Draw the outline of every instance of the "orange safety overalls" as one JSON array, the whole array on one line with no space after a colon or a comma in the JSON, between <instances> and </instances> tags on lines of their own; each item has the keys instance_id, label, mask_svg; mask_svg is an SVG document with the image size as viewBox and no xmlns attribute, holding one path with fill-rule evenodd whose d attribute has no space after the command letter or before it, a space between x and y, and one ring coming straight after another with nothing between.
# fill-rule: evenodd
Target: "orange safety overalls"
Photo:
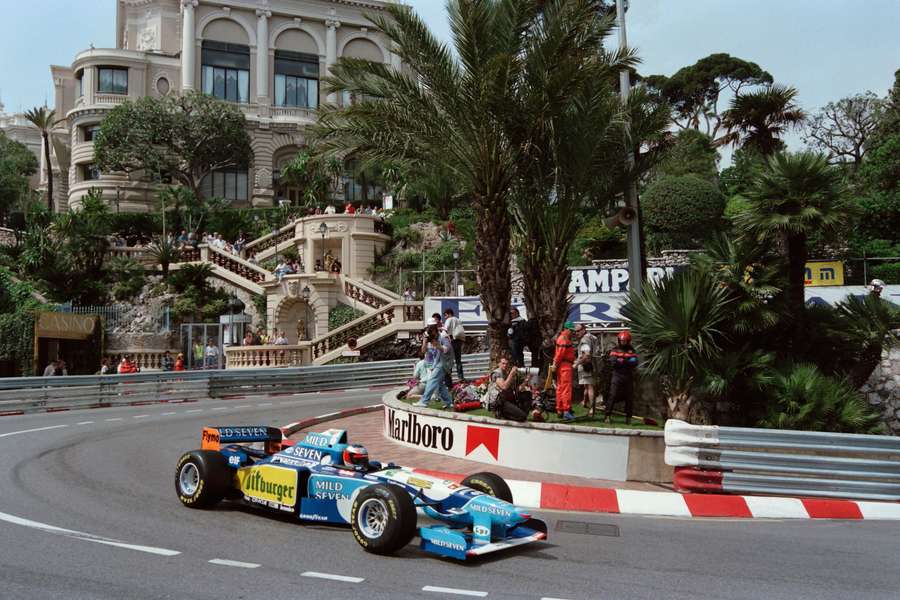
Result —
<instances>
[{"instance_id":1,"label":"orange safety overalls","mask_svg":"<svg viewBox=\"0 0 900 600\"><path fill-rule=\"evenodd\" d=\"M557 338L553 363L556 368L557 379L556 386L556 411L560 414L571 410L573 375L573 364L576 358L574 346L572 342L572 332L565 328Z\"/></svg>"}]
</instances>

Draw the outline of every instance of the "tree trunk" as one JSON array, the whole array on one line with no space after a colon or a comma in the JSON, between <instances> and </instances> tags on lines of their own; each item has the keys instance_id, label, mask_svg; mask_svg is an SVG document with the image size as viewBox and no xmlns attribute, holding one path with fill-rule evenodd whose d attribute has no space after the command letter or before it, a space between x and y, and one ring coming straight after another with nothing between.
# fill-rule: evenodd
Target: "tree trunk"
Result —
<instances>
[{"instance_id":1,"label":"tree trunk","mask_svg":"<svg viewBox=\"0 0 900 600\"><path fill-rule=\"evenodd\" d=\"M48 212L52 215L54 211L53 184L53 172L51 163L50 144L49 136L47 130L45 129L41 131L44 147L44 156L46 165L47 187L47 196Z\"/></svg>"},{"instance_id":2,"label":"tree trunk","mask_svg":"<svg viewBox=\"0 0 900 600\"><path fill-rule=\"evenodd\" d=\"M693 404L692 385L692 378L685 381L674 381L668 377L663 377L661 382L663 391L666 397L669 418L677 419L689 422L691 410Z\"/></svg>"},{"instance_id":3,"label":"tree trunk","mask_svg":"<svg viewBox=\"0 0 900 600\"><path fill-rule=\"evenodd\" d=\"M488 322L488 331L492 367L497 365L501 357L510 355L507 332L510 320L511 281L510 270L510 223L506 205L502 198L476 195L473 202L476 218L475 252L478 258L477 274L481 292L481 299Z\"/></svg>"}]
</instances>

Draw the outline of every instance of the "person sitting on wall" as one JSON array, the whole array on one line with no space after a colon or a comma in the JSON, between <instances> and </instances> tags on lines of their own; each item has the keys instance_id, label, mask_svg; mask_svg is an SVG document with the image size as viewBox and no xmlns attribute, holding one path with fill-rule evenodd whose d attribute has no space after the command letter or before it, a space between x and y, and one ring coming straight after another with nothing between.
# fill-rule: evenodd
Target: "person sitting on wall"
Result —
<instances>
[{"instance_id":1,"label":"person sitting on wall","mask_svg":"<svg viewBox=\"0 0 900 600\"><path fill-rule=\"evenodd\" d=\"M278 331L273 344L276 345L288 345L289 342L285 336L283 329L282 331Z\"/></svg>"},{"instance_id":2,"label":"person sitting on wall","mask_svg":"<svg viewBox=\"0 0 900 600\"><path fill-rule=\"evenodd\" d=\"M324 267L321 259L316 259L314 269L317 273L318 272L324 271Z\"/></svg>"},{"instance_id":3,"label":"person sitting on wall","mask_svg":"<svg viewBox=\"0 0 900 600\"><path fill-rule=\"evenodd\" d=\"M353 215L356 213L356 209L354 205L350 202L348 202L345 206L344 212L349 215Z\"/></svg>"},{"instance_id":4,"label":"person sitting on wall","mask_svg":"<svg viewBox=\"0 0 900 600\"><path fill-rule=\"evenodd\" d=\"M137 365L132 359L131 354L127 354L123 356L123 357L118 367L118 374L130 374L137 373L141 370Z\"/></svg>"},{"instance_id":5,"label":"person sitting on wall","mask_svg":"<svg viewBox=\"0 0 900 600\"><path fill-rule=\"evenodd\" d=\"M169 351L166 350L161 360L161 367L163 371L172 371L174 368L174 362Z\"/></svg>"},{"instance_id":6,"label":"person sitting on wall","mask_svg":"<svg viewBox=\"0 0 900 600\"><path fill-rule=\"evenodd\" d=\"M173 370L176 371L185 371L184 357L184 353L179 353L176 358Z\"/></svg>"}]
</instances>

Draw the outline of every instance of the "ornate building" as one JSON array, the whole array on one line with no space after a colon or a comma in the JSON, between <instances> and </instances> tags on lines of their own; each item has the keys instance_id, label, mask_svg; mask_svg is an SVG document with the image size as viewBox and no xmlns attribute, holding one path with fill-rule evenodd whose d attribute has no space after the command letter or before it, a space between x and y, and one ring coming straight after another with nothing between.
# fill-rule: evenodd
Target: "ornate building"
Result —
<instances>
[{"instance_id":1,"label":"ornate building","mask_svg":"<svg viewBox=\"0 0 900 600\"><path fill-rule=\"evenodd\" d=\"M116 49L91 48L77 54L71 66L52 66L57 115L65 117L54 133L52 161L57 184L54 188L57 211L77 206L90 188L99 187L106 199L120 211L145 211L154 206L155 184L119 174L98 172L93 163L93 136L106 113L118 104L145 96L159 97L188 90L202 91L238 105L246 116L254 154L253 166L246 171L216 172L203 183L204 193L229 199L236 206L271 206L275 200L292 194L278 185L279 170L305 145L304 129L321 101L342 103L350 99L326 96L319 83L340 56L364 58L400 67L399 57L391 52L386 38L363 15L381 12L392 0L116 0Z\"/></svg>"}]
</instances>

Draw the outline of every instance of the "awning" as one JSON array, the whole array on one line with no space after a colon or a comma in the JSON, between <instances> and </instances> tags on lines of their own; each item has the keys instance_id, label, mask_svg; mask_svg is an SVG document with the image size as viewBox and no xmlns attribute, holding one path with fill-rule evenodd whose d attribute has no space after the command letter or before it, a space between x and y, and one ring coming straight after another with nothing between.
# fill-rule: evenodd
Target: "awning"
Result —
<instances>
[{"instance_id":1,"label":"awning","mask_svg":"<svg viewBox=\"0 0 900 600\"><path fill-rule=\"evenodd\" d=\"M36 331L36 337L41 338L67 339L74 340L86 340L91 338L95 331L100 315L64 313L58 312L39 312L35 325Z\"/></svg>"}]
</instances>

